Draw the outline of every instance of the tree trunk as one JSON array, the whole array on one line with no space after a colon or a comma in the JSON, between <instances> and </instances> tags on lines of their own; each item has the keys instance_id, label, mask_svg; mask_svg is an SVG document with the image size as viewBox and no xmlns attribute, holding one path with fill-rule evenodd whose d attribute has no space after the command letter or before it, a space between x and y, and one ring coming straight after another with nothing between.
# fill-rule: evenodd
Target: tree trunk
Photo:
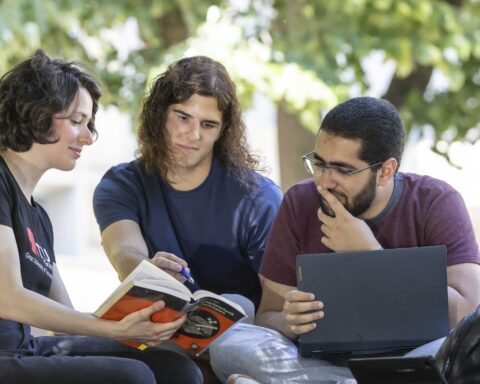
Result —
<instances>
[{"instance_id":1,"label":"tree trunk","mask_svg":"<svg viewBox=\"0 0 480 384\"><path fill-rule=\"evenodd\" d=\"M301 180L310 177L304 167L301 157L314 149L316 135L304 128L296 116L287 111L284 104L280 102L277 111L279 149L280 166L281 188L285 191L291 186Z\"/></svg>"},{"instance_id":2,"label":"tree trunk","mask_svg":"<svg viewBox=\"0 0 480 384\"><path fill-rule=\"evenodd\" d=\"M404 78L394 77L390 84L386 94L382 97L384 98L392 103L395 107L400 108L411 90L416 89L421 93L423 93L430 80L432 72L432 67L418 66L410 75Z\"/></svg>"}]
</instances>

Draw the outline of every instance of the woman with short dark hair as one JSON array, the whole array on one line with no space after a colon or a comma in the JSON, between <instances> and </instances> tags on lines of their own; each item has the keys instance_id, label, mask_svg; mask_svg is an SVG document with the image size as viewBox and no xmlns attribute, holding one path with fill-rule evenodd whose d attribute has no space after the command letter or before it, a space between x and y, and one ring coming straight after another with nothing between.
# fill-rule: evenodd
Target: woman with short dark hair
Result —
<instances>
[{"instance_id":1,"label":"woman with short dark hair","mask_svg":"<svg viewBox=\"0 0 480 384\"><path fill-rule=\"evenodd\" d=\"M37 51L32 58L24 61L0 78L0 262L2 266L0 274L0 383L100 383L201 383L202 376L195 364L186 356L166 349L138 350L119 343L115 340L129 339L138 340L150 346L155 346L168 339L185 320L185 315L171 323L158 324L150 321L150 316L164 307L163 301L127 316L122 321L106 321L74 310L56 265L53 243L53 231L48 215L32 196L35 187L44 173L51 168L68 171L74 168L84 146L92 144L96 135L95 120L100 92L97 81L78 63L50 59L43 51ZM85 336L55 336L33 337L30 331L30 325L60 333Z\"/></svg>"}]
</instances>

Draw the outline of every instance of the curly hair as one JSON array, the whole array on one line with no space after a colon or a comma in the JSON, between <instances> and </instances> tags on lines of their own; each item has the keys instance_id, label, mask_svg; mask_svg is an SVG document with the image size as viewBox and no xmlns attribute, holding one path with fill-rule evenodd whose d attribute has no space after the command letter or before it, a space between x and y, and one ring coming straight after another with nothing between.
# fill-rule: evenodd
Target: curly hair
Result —
<instances>
[{"instance_id":1,"label":"curly hair","mask_svg":"<svg viewBox=\"0 0 480 384\"><path fill-rule=\"evenodd\" d=\"M24 152L29 150L33 143L47 144L56 142L53 129L53 115L60 112L66 111L78 96L79 88L84 87L92 97L93 104L92 117L87 125L94 137L98 134L95 128L95 115L98 109L98 101L101 95L97 81L87 72L82 64L74 62L66 62L60 59L51 60L42 50L37 50L31 58L24 61L19 64L0 78L0 150L10 149L17 152Z\"/></svg>"},{"instance_id":2,"label":"curly hair","mask_svg":"<svg viewBox=\"0 0 480 384\"><path fill-rule=\"evenodd\" d=\"M236 88L223 65L205 56L196 56L182 59L170 65L165 72L156 78L152 87L143 104L138 132L138 150L139 160L149 173L158 173L162 179L167 180L168 171L174 162L172 151L169 145L169 136L165 125L169 106L187 101L193 94L215 97L222 115L222 130L219 138L214 145L214 154L227 169L229 174L234 173L242 184L249 187L255 184L250 170L257 170L259 165L257 158L249 152L247 144L245 126L241 116L241 108L236 95Z\"/></svg>"},{"instance_id":3,"label":"curly hair","mask_svg":"<svg viewBox=\"0 0 480 384\"><path fill-rule=\"evenodd\" d=\"M320 131L324 131L330 134L348 139L360 139L362 144L359 155L359 158L370 164L375 162L384 161L392 157L396 159L399 167L401 161L405 139L405 134L402 122L398 112L394 106L386 100L369 97L356 97L348 100L338 105L328 112L321 124Z\"/></svg>"}]
</instances>

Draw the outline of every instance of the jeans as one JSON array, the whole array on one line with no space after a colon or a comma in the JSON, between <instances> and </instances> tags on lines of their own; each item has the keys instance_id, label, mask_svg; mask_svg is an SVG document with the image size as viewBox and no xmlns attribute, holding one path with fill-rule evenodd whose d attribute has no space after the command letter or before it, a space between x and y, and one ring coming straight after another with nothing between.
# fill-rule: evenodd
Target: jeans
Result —
<instances>
[{"instance_id":1,"label":"jeans","mask_svg":"<svg viewBox=\"0 0 480 384\"><path fill-rule=\"evenodd\" d=\"M31 347L25 349L0 351L0 383L5 384L31 383L42 384L102 384L107 383L112 384L199 383L203 382L202 374L193 361L186 356L167 349L157 348L141 351L110 340L95 337L77 336L46 336L34 338Z\"/></svg>"},{"instance_id":2,"label":"jeans","mask_svg":"<svg viewBox=\"0 0 480 384\"><path fill-rule=\"evenodd\" d=\"M325 360L313 357L303 357L298 354L297 346L290 340L275 330L248 324L238 324L229 331L228 336L213 344L210 348L210 359L212 368L221 381L225 382L230 374L238 373L250 376L263 384L277 384L286 383L290 384L311 383L334 384L352 384L357 383L348 367L337 365ZM422 346L408 353L408 356L435 355L443 339Z\"/></svg>"}]
</instances>

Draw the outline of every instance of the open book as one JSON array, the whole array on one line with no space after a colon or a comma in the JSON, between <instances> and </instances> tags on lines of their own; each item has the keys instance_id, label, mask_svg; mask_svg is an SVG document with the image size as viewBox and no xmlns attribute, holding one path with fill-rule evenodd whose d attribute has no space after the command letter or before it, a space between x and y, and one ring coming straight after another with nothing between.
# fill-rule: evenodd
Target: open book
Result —
<instances>
[{"instance_id":1,"label":"open book","mask_svg":"<svg viewBox=\"0 0 480 384\"><path fill-rule=\"evenodd\" d=\"M167 322L175 320L183 314L187 313L187 319L171 338L171 340L197 356L207 349L210 344L234 324L247 315L241 306L221 296L205 290L199 290L193 293L184 285L170 275L148 261L144 260L136 267L94 313L98 317L109 320L120 320L128 314L149 306L155 302L161 300L165 301L165 308L151 316L152 321L159 322ZM147 346L136 341L121 341L131 346L141 349L147 348Z\"/></svg>"}]
</instances>

